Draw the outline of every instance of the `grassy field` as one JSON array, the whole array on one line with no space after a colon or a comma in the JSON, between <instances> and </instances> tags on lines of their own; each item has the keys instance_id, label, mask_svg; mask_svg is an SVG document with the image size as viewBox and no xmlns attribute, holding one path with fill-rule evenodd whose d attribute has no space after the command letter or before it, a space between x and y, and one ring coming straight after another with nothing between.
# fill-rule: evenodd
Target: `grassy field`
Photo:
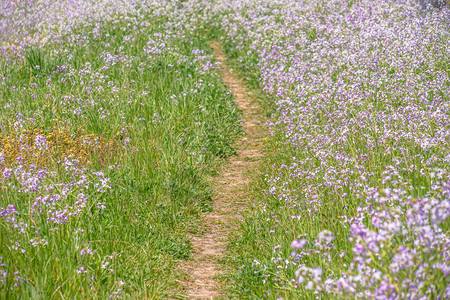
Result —
<instances>
[{"instance_id":1,"label":"grassy field","mask_svg":"<svg viewBox=\"0 0 450 300\"><path fill-rule=\"evenodd\" d=\"M254 180L255 201L247 209L239 232L232 237L227 262L235 267L228 277L230 297L256 299L333 298L390 299L443 299L449 296L448 266L449 194L450 171L449 100L450 91L448 11L422 10L415 2L365 1L267 1L253 2L236 0L222 4L216 24L222 34L216 34L224 44L228 54L250 86L262 92L261 98L265 103L272 138L259 177Z\"/></svg>"},{"instance_id":2,"label":"grassy field","mask_svg":"<svg viewBox=\"0 0 450 300\"><path fill-rule=\"evenodd\" d=\"M5 1L0 4L0 299L28 299L183 298L185 294L177 265L193 255L188 233L202 231L199 215L210 210L213 191L210 183L225 158L235 154L232 144L241 133L240 113L221 78L207 42L213 38L224 46L231 63L259 97L266 112L271 135L264 160L252 186L253 199L243 214L239 229L231 233L226 259L226 298L247 299L330 299L445 299L450 297L450 242L448 236L450 208L450 57L448 8L423 8L414 1L325 0L321 1L235 0L142 1L132 0L80 0L66 1L40 0L32 1Z\"/></svg>"},{"instance_id":3,"label":"grassy field","mask_svg":"<svg viewBox=\"0 0 450 300\"><path fill-rule=\"evenodd\" d=\"M168 7L163 16L160 11L141 8L135 16L112 15L110 20L95 24L78 23L57 42L23 47L21 51L3 58L1 70L0 164L1 250L1 298L106 298L110 297L155 298L182 295L182 287L175 282L176 261L190 257L191 246L186 233L197 231L199 214L210 209L211 188L204 178L214 175L221 159L234 153L231 143L240 132L239 115L230 93L220 80L210 50L204 38L178 21L175 8Z\"/></svg>"}]
</instances>

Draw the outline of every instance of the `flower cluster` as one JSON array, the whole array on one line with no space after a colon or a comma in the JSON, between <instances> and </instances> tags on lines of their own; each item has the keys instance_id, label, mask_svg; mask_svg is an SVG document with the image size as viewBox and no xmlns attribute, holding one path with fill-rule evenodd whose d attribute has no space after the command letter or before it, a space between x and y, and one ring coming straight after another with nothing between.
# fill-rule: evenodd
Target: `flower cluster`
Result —
<instances>
[{"instance_id":1,"label":"flower cluster","mask_svg":"<svg viewBox=\"0 0 450 300\"><path fill-rule=\"evenodd\" d=\"M294 251L286 264L283 250L277 250L261 272L278 274L275 286L296 288L306 293L365 299L398 299L445 298L450 296L448 276L450 247L448 233L450 167L449 75L444 66L449 64L448 8L438 9L411 1L253 1L230 0L217 4L219 24L227 34L224 40L231 54L238 57L244 73L251 69L258 77L261 88L270 95L276 110L268 123L277 144L280 160L269 167L261 190L264 213L255 215L276 244L284 235L285 241L278 249L291 246ZM291 272L293 263L299 269L295 274Z\"/></svg>"}]
</instances>

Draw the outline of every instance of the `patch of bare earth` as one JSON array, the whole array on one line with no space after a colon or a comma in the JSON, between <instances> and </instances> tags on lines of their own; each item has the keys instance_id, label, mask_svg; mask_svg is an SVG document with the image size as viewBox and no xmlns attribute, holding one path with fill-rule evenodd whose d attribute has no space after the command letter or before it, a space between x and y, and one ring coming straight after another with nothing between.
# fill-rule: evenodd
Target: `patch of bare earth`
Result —
<instances>
[{"instance_id":1,"label":"patch of bare earth","mask_svg":"<svg viewBox=\"0 0 450 300\"><path fill-rule=\"evenodd\" d=\"M184 263L181 267L190 278L184 282L189 299L210 299L221 298L221 286L216 276L222 272L219 261L222 257L226 248L228 235L236 229L236 220L239 209L251 201L249 190L249 183L259 160L262 156L262 152L265 129L260 107L256 99L252 97L242 82L225 63L226 57L219 43L213 43L209 44L214 50L214 55L217 61L221 63L221 71L223 80L229 87L233 94L238 107L243 111L243 128L245 133L235 144L237 155L230 158L220 171L220 175L213 180L216 193L213 199L213 211L203 215L202 224L204 228L203 233L192 236L191 240L194 250L193 259Z\"/></svg>"}]
</instances>

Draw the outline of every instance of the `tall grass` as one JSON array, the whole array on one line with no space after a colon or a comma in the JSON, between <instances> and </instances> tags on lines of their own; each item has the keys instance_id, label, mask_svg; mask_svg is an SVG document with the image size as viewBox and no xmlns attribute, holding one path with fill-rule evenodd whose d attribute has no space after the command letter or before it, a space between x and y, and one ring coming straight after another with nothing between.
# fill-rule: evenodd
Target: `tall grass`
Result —
<instances>
[{"instance_id":1,"label":"tall grass","mask_svg":"<svg viewBox=\"0 0 450 300\"><path fill-rule=\"evenodd\" d=\"M449 95L448 10L423 9L414 1L257 1L221 1L214 10L216 25L223 32L214 34L224 42L228 54L253 86L257 85L265 94L270 115L269 127L273 135L266 160L254 188L257 199L246 212L239 232L233 237L228 262L235 267L231 274L230 295L239 298L279 298L438 299L449 298L449 245L448 232L450 171L449 166Z\"/></svg>"},{"instance_id":2,"label":"tall grass","mask_svg":"<svg viewBox=\"0 0 450 300\"><path fill-rule=\"evenodd\" d=\"M164 14L159 10L163 4L135 3L129 1L128 15L116 11L111 6L92 6L106 11L87 10L100 18L85 22L83 14L68 17L72 27L63 31L50 31L58 39L9 49L1 59L0 120L0 258L0 298L155 298L180 296L182 292L175 276L177 260L189 258L192 249L187 233L196 230L199 214L210 209L211 188L205 178L213 175L222 158L233 154L232 141L240 131L238 110L233 103L231 94L220 80L209 47L198 29L183 25L191 12L177 7L177 3L168 2ZM41 29L56 23L44 16L37 26ZM37 2L34 13L39 14L41 2ZM107 21L99 17L109 12ZM30 30L39 36L43 32Z\"/></svg>"}]
</instances>

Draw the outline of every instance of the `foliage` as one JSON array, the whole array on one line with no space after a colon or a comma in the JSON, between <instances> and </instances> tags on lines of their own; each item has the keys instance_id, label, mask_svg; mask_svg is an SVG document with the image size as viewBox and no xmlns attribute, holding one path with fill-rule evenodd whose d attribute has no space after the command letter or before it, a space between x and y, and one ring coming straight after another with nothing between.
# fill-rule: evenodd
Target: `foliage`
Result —
<instances>
[{"instance_id":1,"label":"foliage","mask_svg":"<svg viewBox=\"0 0 450 300\"><path fill-rule=\"evenodd\" d=\"M176 270L177 260L189 258L192 250L187 233L196 230L199 213L209 209L212 190L205 178L214 173L221 158L234 154L232 143L240 131L239 113L228 90L220 80L209 48L200 28L185 26L192 13L189 9L177 8L177 1L160 3L149 1L37 1L9 3L18 7L3 10L7 17L0 20L3 30L17 33L3 43L0 97L2 112L0 118L0 253L1 260L0 298L156 298L181 296Z\"/></svg>"}]
</instances>

